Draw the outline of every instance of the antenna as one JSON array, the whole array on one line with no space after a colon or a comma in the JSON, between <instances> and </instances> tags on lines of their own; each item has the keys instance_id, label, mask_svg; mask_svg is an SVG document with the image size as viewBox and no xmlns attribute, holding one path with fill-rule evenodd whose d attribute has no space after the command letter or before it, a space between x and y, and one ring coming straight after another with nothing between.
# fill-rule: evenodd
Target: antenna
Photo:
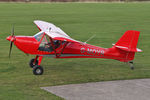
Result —
<instances>
[{"instance_id":1,"label":"antenna","mask_svg":"<svg viewBox=\"0 0 150 100\"><path fill-rule=\"evenodd\" d=\"M94 38L96 35L94 33L94 35L89 38L89 39L84 42L85 43L86 43L90 40Z\"/></svg>"}]
</instances>

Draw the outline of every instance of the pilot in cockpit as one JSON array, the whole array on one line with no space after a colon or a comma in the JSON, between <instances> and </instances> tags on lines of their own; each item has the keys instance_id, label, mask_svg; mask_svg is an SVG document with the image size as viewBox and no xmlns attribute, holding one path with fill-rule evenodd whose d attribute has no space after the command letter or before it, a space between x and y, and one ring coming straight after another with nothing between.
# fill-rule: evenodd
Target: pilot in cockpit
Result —
<instances>
[{"instance_id":1,"label":"pilot in cockpit","mask_svg":"<svg viewBox=\"0 0 150 100\"><path fill-rule=\"evenodd\" d=\"M40 45L40 44L38 49L39 51L48 51L48 52L52 52L53 51L53 46L52 46L52 43L50 42L50 38L47 35L44 35L44 37L43 37L44 32L39 32L39 33L37 33L36 35L33 36L37 39L37 41L39 41L40 42L41 41ZM53 43L56 50L60 46L61 42L59 40L53 40ZM42 37L43 37L43 38Z\"/></svg>"},{"instance_id":2,"label":"pilot in cockpit","mask_svg":"<svg viewBox=\"0 0 150 100\"><path fill-rule=\"evenodd\" d=\"M51 42L50 42L46 44L45 45L45 51L53 51L53 47ZM54 40L54 43L53 41L55 49L57 49L60 45L60 41L58 40Z\"/></svg>"}]
</instances>

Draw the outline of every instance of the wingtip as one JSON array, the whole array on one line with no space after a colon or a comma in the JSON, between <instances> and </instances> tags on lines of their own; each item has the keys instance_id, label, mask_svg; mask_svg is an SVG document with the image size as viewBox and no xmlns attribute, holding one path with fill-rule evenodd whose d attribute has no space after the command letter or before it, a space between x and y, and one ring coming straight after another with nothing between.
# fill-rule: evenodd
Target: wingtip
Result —
<instances>
[{"instance_id":1,"label":"wingtip","mask_svg":"<svg viewBox=\"0 0 150 100\"><path fill-rule=\"evenodd\" d=\"M35 20L32 22L36 23L37 22L41 22L43 20Z\"/></svg>"}]
</instances>

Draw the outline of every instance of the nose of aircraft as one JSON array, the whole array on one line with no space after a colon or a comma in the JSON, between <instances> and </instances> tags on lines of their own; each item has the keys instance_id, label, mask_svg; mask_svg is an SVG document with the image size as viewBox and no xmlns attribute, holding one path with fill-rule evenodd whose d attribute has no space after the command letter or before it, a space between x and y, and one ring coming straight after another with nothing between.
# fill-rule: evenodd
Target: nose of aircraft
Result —
<instances>
[{"instance_id":1,"label":"nose of aircraft","mask_svg":"<svg viewBox=\"0 0 150 100\"><path fill-rule=\"evenodd\" d=\"M6 39L11 42L10 45L9 57L10 57L12 48L13 43L16 39L15 40L16 37L12 35L13 36L8 36Z\"/></svg>"},{"instance_id":2,"label":"nose of aircraft","mask_svg":"<svg viewBox=\"0 0 150 100\"><path fill-rule=\"evenodd\" d=\"M8 36L6 39L9 41L13 42L15 39L15 37L13 36Z\"/></svg>"},{"instance_id":3,"label":"nose of aircraft","mask_svg":"<svg viewBox=\"0 0 150 100\"><path fill-rule=\"evenodd\" d=\"M9 41L10 41L12 37L10 36L9 35L6 39Z\"/></svg>"}]
</instances>

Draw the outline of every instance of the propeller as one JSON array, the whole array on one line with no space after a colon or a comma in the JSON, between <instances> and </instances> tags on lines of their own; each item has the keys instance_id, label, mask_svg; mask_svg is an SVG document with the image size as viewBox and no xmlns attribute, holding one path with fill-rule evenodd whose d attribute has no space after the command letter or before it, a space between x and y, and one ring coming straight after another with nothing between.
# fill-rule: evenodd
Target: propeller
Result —
<instances>
[{"instance_id":1,"label":"propeller","mask_svg":"<svg viewBox=\"0 0 150 100\"><path fill-rule=\"evenodd\" d=\"M9 59L11 54L13 42L11 42L10 45L9 55Z\"/></svg>"},{"instance_id":2,"label":"propeller","mask_svg":"<svg viewBox=\"0 0 150 100\"><path fill-rule=\"evenodd\" d=\"M14 26L13 24L12 30L11 34L12 33L10 37L10 42L11 40L9 53L9 59L11 54L12 48L12 46L15 39L14 34ZM8 36L8 38L9 38L9 37Z\"/></svg>"}]
</instances>

